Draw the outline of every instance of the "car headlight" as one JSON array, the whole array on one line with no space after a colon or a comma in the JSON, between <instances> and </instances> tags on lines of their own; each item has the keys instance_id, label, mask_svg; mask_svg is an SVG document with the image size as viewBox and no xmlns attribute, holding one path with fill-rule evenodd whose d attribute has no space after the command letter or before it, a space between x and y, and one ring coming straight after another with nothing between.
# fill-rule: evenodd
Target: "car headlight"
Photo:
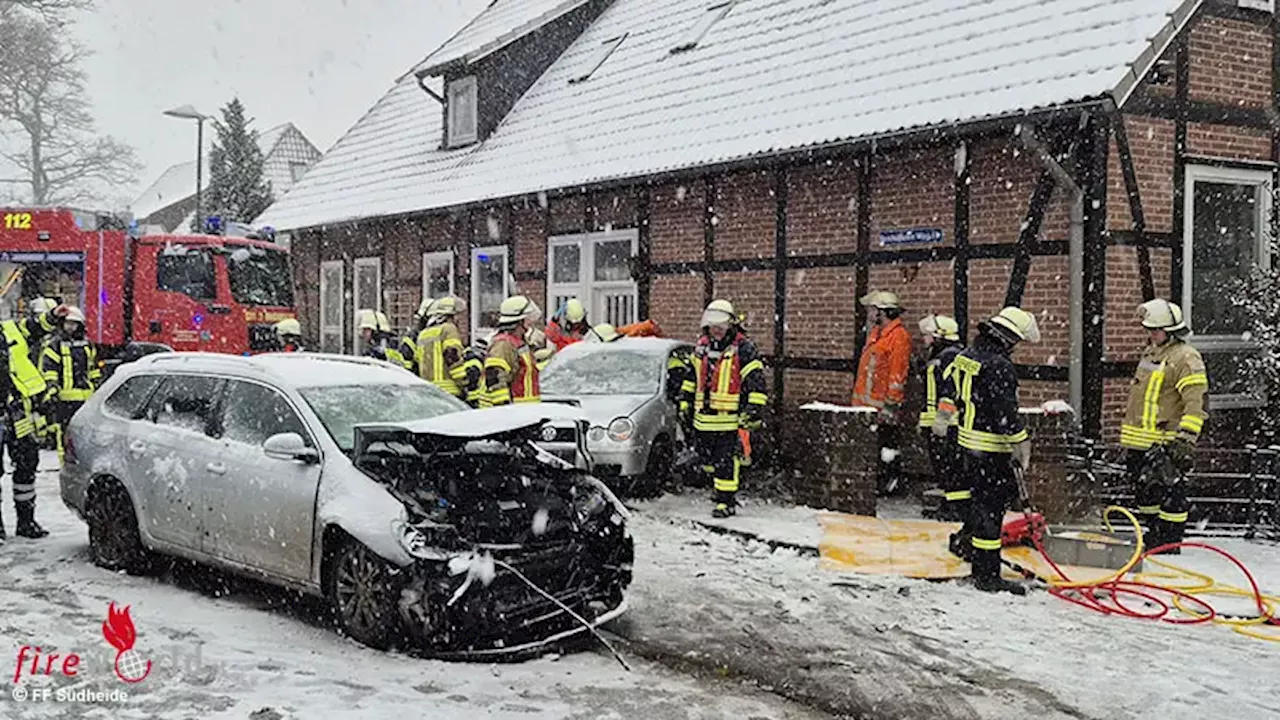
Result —
<instances>
[{"instance_id":1,"label":"car headlight","mask_svg":"<svg viewBox=\"0 0 1280 720\"><path fill-rule=\"evenodd\" d=\"M595 426L589 430L588 437L590 441L597 442L602 441L606 436L606 431L605 427Z\"/></svg>"},{"instance_id":2,"label":"car headlight","mask_svg":"<svg viewBox=\"0 0 1280 720\"><path fill-rule=\"evenodd\" d=\"M630 418L617 418L608 427L608 437L616 442L622 442L630 440L635 430L635 424Z\"/></svg>"},{"instance_id":3,"label":"car headlight","mask_svg":"<svg viewBox=\"0 0 1280 720\"><path fill-rule=\"evenodd\" d=\"M541 437L544 442L551 442L556 440L558 433L557 428L548 424L543 427L541 431Z\"/></svg>"}]
</instances>

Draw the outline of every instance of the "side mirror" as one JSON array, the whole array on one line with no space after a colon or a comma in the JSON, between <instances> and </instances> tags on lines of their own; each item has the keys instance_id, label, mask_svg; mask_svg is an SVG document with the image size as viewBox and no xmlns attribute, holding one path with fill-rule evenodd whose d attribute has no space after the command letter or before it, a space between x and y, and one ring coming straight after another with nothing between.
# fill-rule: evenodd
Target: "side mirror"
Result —
<instances>
[{"instance_id":1,"label":"side mirror","mask_svg":"<svg viewBox=\"0 0 1280 720\"><path fill-rule=\"evenodd\" d=\"M281 433L269 437L263 444L264 453L269 457L276 459L300 461L309 464L319 461L319 454L315 449L307 447L303 438L296 433Z\"/></svg>"}]
</instances>

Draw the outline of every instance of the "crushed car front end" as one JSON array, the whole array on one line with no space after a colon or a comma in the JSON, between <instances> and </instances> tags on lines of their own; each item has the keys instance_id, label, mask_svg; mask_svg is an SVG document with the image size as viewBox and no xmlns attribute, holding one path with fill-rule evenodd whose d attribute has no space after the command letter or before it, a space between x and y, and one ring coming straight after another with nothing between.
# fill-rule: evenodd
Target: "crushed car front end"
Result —
<instances>
[{"instance_id":1,"label":"crushed car front end","mask_svg":"<svg viewBox=\"0 0 1280 720\"><path fill-rule=\"evenodd\" d=\"M625 609L624 591L630 583L635 547L626 527L627 510L599 480L537 447L544 421L521 426L514 422L472 434L456 426L443 433L428 427L359 427L354 457L357 468L379 482L404 505L407 514L395 529L402 547L415 561L397 574L400 614L406 633L416 647L435 655L487 656L520 653L572 636L620 615Z\"/></svg>"}]
</instances>

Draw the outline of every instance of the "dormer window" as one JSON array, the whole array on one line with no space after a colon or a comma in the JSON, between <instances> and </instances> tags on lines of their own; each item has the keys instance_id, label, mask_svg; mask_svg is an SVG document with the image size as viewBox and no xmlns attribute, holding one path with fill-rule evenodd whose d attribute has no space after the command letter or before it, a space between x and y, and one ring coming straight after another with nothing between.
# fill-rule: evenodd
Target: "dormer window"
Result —
<instances>
[{"instance_id":1,"label":"dormer window","mask_svg":"<svg viewBox=\"0 0 1280 720\"><path fill-rule=\"evenodd\" d=\"M477 127L477 81L475 76L467 76L449 82L447 88L447 134L446 145L451 148L464 146L476 142L478 134Z\"/></svg>"},{"instance_id":2,"label":"dormer window","mask_svg":"<svg viewBox=\"0 0 1280 720\"><path fill-rule=\"evenodd\" d=\"M716 23L722 19L730 11L734 4L733 0L722 2L711 5L699 18L697 22L681 39L670 51L673 54L684 52L692 49L698 46Z\"/></svg>"}]
</instances>

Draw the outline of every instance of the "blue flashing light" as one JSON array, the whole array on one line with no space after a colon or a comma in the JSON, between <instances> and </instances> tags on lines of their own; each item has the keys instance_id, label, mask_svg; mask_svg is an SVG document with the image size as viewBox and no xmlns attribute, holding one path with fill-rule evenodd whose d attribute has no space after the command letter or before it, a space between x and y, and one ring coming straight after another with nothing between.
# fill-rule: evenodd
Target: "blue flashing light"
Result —
<instances>
[{"instance_id":1,"label":"blue flashing light","mask_svg":"<svg viewBox=\"0 0 1280 720\"><path fill-rule=\"evenodd\" d=\"M477 260L480 262L489 262L490 258L487 254L477 254Z\"/></svg>"},{"instance_id":2,"label":"blue flashing light","mask_svg":"<svg viewBox=\"0 0 1280 720\"><path fill-rule=\"evenodd\" d=\"M99 301L100 305L105 306L109 303L109 298L107 290L104 289L99 292Z\"/></svg>"},{"instance_id":3,"label":"blue flashing light","mask_svg":"<svg viewBox=\"0 0 1280 720\"><path fill-rule=\"evenodd\" d=\"M202 313L196 313L192 318L193 325L195 328L199 328L203 325L204 317Z\"/></svg>"},{"instance_id":4,"label":"blue flashing light","mask_svg":"<svg viewBox=\"0 0 1280 720\"><path fill-rule=\"evenodd\" d=\"M206 234L214 235L218 235L222 234L223 224L222 219L217 216L208 216L204 222L204 229Z\"/></svg>"}]
</instances>

